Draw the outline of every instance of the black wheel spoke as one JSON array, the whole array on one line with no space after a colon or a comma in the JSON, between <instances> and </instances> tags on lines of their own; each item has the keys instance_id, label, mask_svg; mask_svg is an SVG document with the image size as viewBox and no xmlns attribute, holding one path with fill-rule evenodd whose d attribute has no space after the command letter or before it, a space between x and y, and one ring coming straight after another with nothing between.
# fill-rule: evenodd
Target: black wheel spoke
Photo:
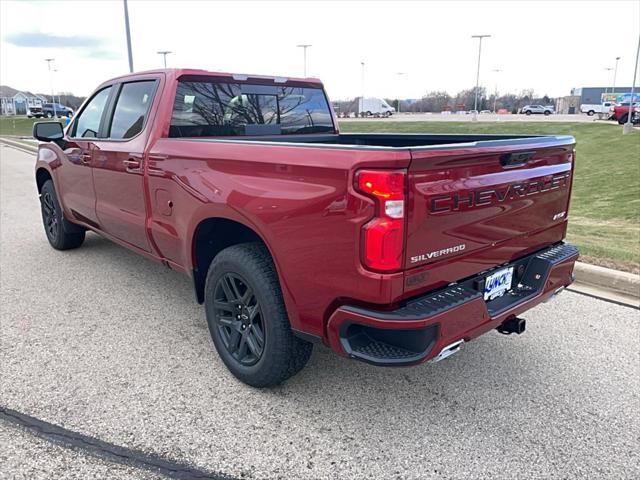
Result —
<instances>
[{"instance_id":1,"label":"black wheel spoke","mask_svg":"<svg viewBox=\"0 0 640 480\"><path fill-rule=\"evenodd\" d=\"M215 301L214 303L214 307L218 310L226 312L234 312L235 306L233 303L221 301Z\"/></svg>"},{"instance_id":2,"label":"black wheel spoke","mask_svg":"<svg viewBox=\"0 0 640 480\"><path fill-rule=\"evenodd\" d=\"M249 318L251 322L253 322L258 314L260 309L259 307L260 306L256 304L256 305L248 307L249 314Z\"/></svg>"},{"instance_id":3,"label":"black wheel spoke","mask_svg":"<svg viewBox=\"0 0 640 480\"><path fill-rule=\"evenodd\" d=\"M234 298L234 299L242 301L242 295L239 288L238 284L239 280L235 277L229 275L228 279L233 292Z\"/></svg>"},{"instance_id":4,"label":"black wheel spoke","mask_svg":"<svg viewBox=\"0 0 640 480\"><path fill-rule=\"evenodd\" d=\"M254 300L254 296L253 292L251 288L247 286L246 290L241 299L244 304L248 306L251 305L253 300Z\"/></svg>"},{"instance_id":5,"label":"black wheel spoke","mask_svg":"<svg viewBox=\"0 0 640 480\"><path fill-rule=\"evenodd\" d=\"M242 337L241 333L237 330L236 329L232 329L230 333L229 344L228 343L229 350L231 353L235 353L238 349L239 347L239 343Z\"/></svg>"},{"instance_id":6,"label":"black wheel spoke","mask_svg":"<svg viewBox=\"0 0 640 480\"><path fill-rule=\"evenodd\" d=\"M221 285L224 291L227 301L232 302L237 299L237 298L234 293L233 288L231 285L230 277L228 276L224 276L221 280Z\"/></svg>"},{"instance_id":7,"label":"black wheel spoke","mask_svg":"<svg viewBox=\"0 0 640 480\"><path fill-rule=\"evenodd\" d=\"M252 365L259 361L264 351L265 345L265 333L260 305L253 289L242 277L235 273L230 272L222 275L218 280L214 292L213 308L219 334L226 349L233 358L243 365Z\"/></svg>"},{"instance_id":8,"label":"black wheel spoke","mask_svg":"<svg viewBox=\"0 0 640 480\"><path fill-rule=\"evenodd\" d=\"M262 329L262 325L258 323L256 323L252 325L252 333L256 340L258 344L262 347L264 344L264 333Z\"/></svg>"},{"instance_id":9,"label":"black wheel spoke","mask_svg":"<svg viewBox=\"0 0 640 480\"><path fill-rule=\"evenodd\" d=\"M257 340L253 331L249 331L246 336L246 344L253 355L258 358L262 355L262 348L259 344Z\"/></svg>"},{"instance_id":10,"label":"black wheel spoke","mask_svg":"<svg viewBox=\"0 0 640 480\"><path fill-rule=\"evenodd\" d=\"M242 361L247 355L248 348L247 341L248 336L245 332L245 334L241 335L237 353L238 359Z\"/></svg>"},{"instance_id":11,"label":"black wheel spoke","mask_svg":"<svg viewBox=\"0 0 640 480\"><path fill-rule=\"evenodd\" d=\"M236 329L236 321L233 317L227 316L218 316L217 319L219 324L229 327L233 329Z\"/></svg>"}]
</instances>

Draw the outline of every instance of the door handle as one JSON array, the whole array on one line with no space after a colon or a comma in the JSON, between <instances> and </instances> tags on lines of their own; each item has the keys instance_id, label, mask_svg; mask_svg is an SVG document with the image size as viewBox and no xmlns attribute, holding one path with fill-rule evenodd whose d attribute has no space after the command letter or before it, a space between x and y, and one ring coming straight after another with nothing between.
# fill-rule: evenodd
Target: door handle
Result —
<instances>
[{"instance_id":1,"label":"door handle","mask_svg":"<svg viewBox=\"0 0 640 480\"><path fill-rule=\"evenodd\" d=\"M83 153L81 156L81 163L84 164L89 164L91 160L91 154L87 153Z\"/></svg>"},{"instance_id":2,"label":"door handle","mask_svg":"<svg viewBox=\"0 0 640 480\"><path fill-rule=\"evenodd\" d=\"M505 154L500 157L500 164L505 168L521 166L527 163L537 152L533 151L531 152L519 152L515 153Z\"/></svg>"},{"instance_id":3,"label":"door handle","mask_svg":"<svg viewBox=\"0 0 640 480\"><path fill-rule=\"evenodd\" d=\"M140 171L141 163L139 160L132 159L128 159L123 161L123 163L125 166L126 171L131 172L138 172Z\"/></svg>"}]
</instances>

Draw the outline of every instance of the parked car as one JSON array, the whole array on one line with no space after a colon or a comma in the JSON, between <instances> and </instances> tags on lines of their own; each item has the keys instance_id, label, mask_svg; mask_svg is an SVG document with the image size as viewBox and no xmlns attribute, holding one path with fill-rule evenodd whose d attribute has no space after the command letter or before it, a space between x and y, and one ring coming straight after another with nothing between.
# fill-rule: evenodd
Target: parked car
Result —
<instances>
[{"instance_id":1,"label":"parked car","mask_svg":"<svg viewBox=\"0 0 640 480\"><path fill-rule=\"evenodd\" d=\"M592 116L597 113L600 114L608 114L610 109L614 104L613 102L604 102L600 104L582 104L580 107L580 112L588 114L586 115Z\"/></svg>"},{"instance_id":2,"label":"parked car","mask_svg":"<svg viewBox=\"0 0 640 480\"><path fill-rule=\"evenodd\" d=\"M70 108L58 103L55 104L51 103L45 103L42 108L43 113L46 118L53 118L55 114L59 118L66 116L70 118L73 114L73 110Z\"/></svg>"},{"instance_id":3,"label":"parked car","mask_svg":"<svg viewBox=\"0 0 640 480\"><path fill-rule=\"evenodd\" d=\"M41 106L32 106L34 107L29 107L27 111L27 117L30 118L40 118L44 116L43 110Z\"/></svg>"},{"instance_id":4,"label":"parked car","mask_svg":"<svg viewBox=\"0 0 640 480\"><path fill-rule=\"evenodd\" d=\"M553 109L542 105L527 105L521 108L521 112L527 115L536 114L540 114L549 115L553 113Z\"/></svg>"},{"instance_id":5,"label":"parked car","mask_svg":"<svg viewBox=\"0 0 640 480\"><path fill-rule=\"evenodd\" d=\"M258 388L278 384L298 372L308 361L314 343L323 343L342 356L381 366L405 366L444 359L460 350L463 344L493 329L505 334L525 332L524 311L554 296L571 283L578 249L564 242L574 166L575 141L572 136L451 134L342 134L320 80L225 74L183 69L131 74L105 82L90 96L64 131L59 122L35 122L34 137L41 141L34 169L46 237L53 248L63 250L81 247L88 229L191 278L197 300L204 305L210 333L222 361L237 378Z\"/></svg>"},{"instance_id":6,"label":"parked car","mask_svg":"<svg viewBox=\"0 0 640 480\"><path fill-rule=\"evenodd\" d=\"M619 103L615 105L613 113L612 118L618 121L619 124L623 124L627 123L629 114L630 106L628 101L624 103ZM634 102L631 108L631 120L634 125L640 123L640 102Z\"/></svg>"},{"instance_id":7,"label":"parked car","mask_svg":"<svg viewBox=\"0 0 640 480\"><path fill-rule=\"evenodd\" d=\"M480 114L489 114L494 113L490 110L482 110L481 109Z\"/></svg>"}]
</instances>

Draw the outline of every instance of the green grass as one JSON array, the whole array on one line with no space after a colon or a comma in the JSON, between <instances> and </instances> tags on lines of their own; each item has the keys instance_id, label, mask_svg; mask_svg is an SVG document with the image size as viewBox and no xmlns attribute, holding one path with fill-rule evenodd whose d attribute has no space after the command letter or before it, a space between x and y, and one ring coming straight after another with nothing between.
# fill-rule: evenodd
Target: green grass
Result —
<instances>
[{"instance_id":1,"label":"green grass","mask_svg":"<svg viewBox=\"0 0 640 480\"><path fill-rule=\"evenodd\" d=\"M569 240L580 246L585 257L594 262L634 271L640 267L640 132L622 136L622 126L598 123L477 122L404 122L386 121L374 122L344 121L339 124L342 132L454 133L561 134L573 135L576 139L576 169L573 188L568 236Z\"/></svg>"},{"instance_id":2,"label":"green grass","mask_svg":"<svg viewBox=\"0 0 640 480\"><path fill-rule=\"evenodd\" d=\"M37 121L50 121L42 118L38 119L31 119L24 116L2 116L0 119L0 136L31 136L32 134L33 123ZM65 125L65 119L61 119L61 124Z\"/></svg>"}]
</instances>

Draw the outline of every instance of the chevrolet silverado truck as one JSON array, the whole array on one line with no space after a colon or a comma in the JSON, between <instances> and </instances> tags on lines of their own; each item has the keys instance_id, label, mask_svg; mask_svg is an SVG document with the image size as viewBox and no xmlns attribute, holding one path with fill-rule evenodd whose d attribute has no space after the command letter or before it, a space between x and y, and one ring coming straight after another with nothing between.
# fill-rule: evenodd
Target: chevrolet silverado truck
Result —
<instances>
[{"instance_id":1,"label":"chevrolet silverado truck","mask_svg":"<svg viewBox=\"0 0 640 480\"><path fill-rule=\"evenodd\" d=\"M223 362L238 379L256 387L274 386L300 371L311 356L313 343L323 343L340 355L381 366L405 366L440 360L459 351L463 343L494 329L506 334L524 332L523 312L552 297L571 283L578 249L564 242L575 161L574 140L571 136L508 135L342 134L321 82L317 79L254 76L181 69L131 74L104 82L86 101L65 129L57 122L36 122L33 135L40 141L35 170L45 233L53 249L64 250L80 247L89 230L192 278L196 300L204 305L212 341Z\"/></svg>"}]
</instances>

